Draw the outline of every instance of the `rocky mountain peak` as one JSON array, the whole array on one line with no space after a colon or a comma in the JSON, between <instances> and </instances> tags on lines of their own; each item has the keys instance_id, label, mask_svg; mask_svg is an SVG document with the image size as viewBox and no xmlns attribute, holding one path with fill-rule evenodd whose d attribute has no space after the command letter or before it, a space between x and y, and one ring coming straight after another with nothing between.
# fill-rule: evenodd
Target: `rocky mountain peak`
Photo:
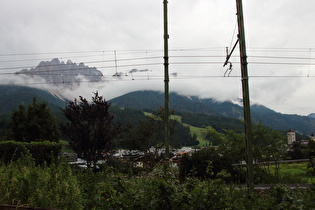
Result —
<instances>
[{"instance_id":1,"label":"rocky mountain peak","mask_svg":"<svg viewBox=\"0 0 315 210\"><path fill-rule=\"evenodd\" d=\"M19 74L24 74L34 78L38 77L43 78L47 81L47 83L59 86L62 85L62 86L73 87L80 84L84 80L90 82L98 82L102 81L103 77L102 72L98 70L94 67L85 66L82 62L78 65L70 60L65 63L57 58L54 58L50 61L41 61L37 67L29 69L24 69L16 73Z\"/></svg>"},{"instance_id":2,"label":"rocky mountain peak","mask_svg":"<svg viewBox=\"0 0 315 210\"><path fill-rule=\"evenodd\" d=\"M67 60L66 65L70 65L75 64L70 60L71 59Z\"/></svg>"}]
</instances>

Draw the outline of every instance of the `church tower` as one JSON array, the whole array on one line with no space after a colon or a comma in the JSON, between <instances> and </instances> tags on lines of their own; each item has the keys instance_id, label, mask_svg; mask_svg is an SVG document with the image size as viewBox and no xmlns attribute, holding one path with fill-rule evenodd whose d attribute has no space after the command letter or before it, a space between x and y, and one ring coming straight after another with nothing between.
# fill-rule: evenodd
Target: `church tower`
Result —
<instances>
[{"instance_id":1,"label":"church tower","mask_svg":"<svg viewBox=\"0 0 315 210\"><path fill-rule=\"evenodd\" d=\"M290 128L288 132L287 131L288 145L292 145L295 141L296 143L296 133Z\"/></svg>"}]
</instances>

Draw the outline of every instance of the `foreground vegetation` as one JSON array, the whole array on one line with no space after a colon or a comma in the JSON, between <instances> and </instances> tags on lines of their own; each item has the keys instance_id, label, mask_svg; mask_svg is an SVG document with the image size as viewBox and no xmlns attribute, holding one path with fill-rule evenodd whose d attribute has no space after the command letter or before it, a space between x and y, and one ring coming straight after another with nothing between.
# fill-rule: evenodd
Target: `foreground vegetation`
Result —
<instances>
[{"instance_id":1,"label":"foreground vegetation","mask_svg":"<svg viewBox=\"0 0 315 210\"><path fill-rule=\"evenodd\" d=\"M83 169L72 167L60 160L50 165L37 166L29 154L18 160L6 165L1 162L0 171L0 203L13 205L60 209L308 209L315 208L315 187L311 185L308 189L297 188L293 190L284 185L276 185L267 190L260 190L250 191L232 184L227 185L224 181L225 174L221 173L214 179L200 179L193 176L194 171L185 181L180 182L177 169L158 164L154 168L144 169L135 168L130 164L115 161L111 161L102 167L100 171L95 173L88 169Z\"/></svg>"}]
</instances>

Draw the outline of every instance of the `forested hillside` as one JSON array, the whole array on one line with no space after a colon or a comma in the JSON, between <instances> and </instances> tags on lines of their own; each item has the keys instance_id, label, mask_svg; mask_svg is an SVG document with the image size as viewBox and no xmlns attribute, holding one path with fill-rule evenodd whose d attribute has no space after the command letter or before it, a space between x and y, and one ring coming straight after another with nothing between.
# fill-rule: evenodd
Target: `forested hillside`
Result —
<instances>
[{"instance_id":1,"label":"forested hillside","mask_svg":"<svg viewBox=\"0 0 315 210\"><path fill-rule=\"evenodd\" d=\"M154 110L160 107L164 107L164 93L160 92L150 91L135 91L116 98L110 100L111 104L123 107L130 107L143 110ZM174 111L179 112L202 113L203 114L219 116L220 114L218 113L209 106L201 102L198 98L194 97L193 98L180 95L171 92L169 96L170 100L170 108L176 110Z\"/></svg>"},{"instance_id":2,"label":"forested hillside","mask_svg":"<svg viewBox=\"0 0 315 210\"><path fill-rule=\"evenodd\" d=\"M210 125L218 129L242 129L241 121L243 117L242 112L242 107L231 102L219 102L212 99L203 99L196 97L184 96L174 93L170 93L170 108L176 111L175 113L183 116L183 121L193 125L201 127ZM22 86L8 85L0 85L0 118L7 118L12 110L16 109L21 103L26 105L31 104L34 96L39 101L46 101L52 112L56 114L58 118L62 118L60 108L65 107L66 101L56 95L44 90ZM135 122L138 118L140 113L145 110L153 111L164 106L164 93L152 91L135 91L110 100L112 110L117 113L117 120ZM315 119L310 117L295 115L289 115L278 113L264 106L258 105L251 105L251 112L252 120L255 125L261 120L263 125L271 128L285 131L291 128L298 132L308 135L315 131ZM115 105L120 108L114 109ZM123 116L118 113L124 112ZM75 96L77 99L79 96Z\"/></svg>"},{"instance_id":3,"label":"forested hillside","mask_svg":"<svg viewBox=\"0 0 315 210\"><path fill-rule=\"evenodd\" d=\"M63 108L65 106L66 102L66 101L57 96L52 94L52 93L40 89L23 86L9 85L0 85L0 114L1 116L8 115L21 104L27 105L32 103L33 102L33 98L36 97L37 101L46 101L48 104L52 112L59 112L59 107Z\"/></svg>"},{"instance_id":4,"label":"forested hillside","mask_svg":"<svg viewBox=\"0 0 315 210\"><path fill-rule=\"evenodd\" d=\"M198 125L204 125L203 119L211 117L213 122L217 121L217 125L224 121L228 124L234 124L235 121L230 119L243 119L243 107L231 102L219 102L211 98L205 99L195 97L179 95L175 93L170 93L170 108L175 110L175 112L193 113L199 116L197 121ZM274 111L264 106L255 104L251 106L251 112L252 122L255 124L261 121L262 124L273 129L284 130L288 130L291 128L298 132L308 135L315 131L315 119L305 116L282 114ZM164 94L160 92L150 91L136 91L124 95L111 100L112 104L122 107L131 107L146 110L155 109L160 106L164 106ZM215 118L219 116L222 118Z\"/></svg>"}]
</instances>

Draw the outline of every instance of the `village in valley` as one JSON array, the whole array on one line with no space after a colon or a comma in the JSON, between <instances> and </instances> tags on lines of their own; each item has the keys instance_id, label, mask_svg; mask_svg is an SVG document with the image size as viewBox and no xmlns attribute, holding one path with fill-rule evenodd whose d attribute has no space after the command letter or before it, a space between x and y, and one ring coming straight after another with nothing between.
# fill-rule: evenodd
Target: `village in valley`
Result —
<instances>
[{"instance_id":1,"label":"village in valley","mask_svg":"<svg viewBox=\"0 0 315 210\"><path fill-rule=\"evenodd\" d=\"M144 163L148 161L148 156L153 154L157 157L162 156L165 152L164 148L157 149L152 146L147 153L136 150L119 149L114 151L114 154L111 156L115 159L127 162L133 162L135 167L144 167ZM180 162L181 157L185 154L191 154L205 147L183 147L179 149L172 149L171 153L172 155L169 160L172 167L177 167ZM299 143L302 147L306 147L310 141L315 141L315 136L312 132L309 139L297 142L296 137L296 132L292 129L287 130L287 144L285 145L287 148L287 152L289 152L295 144ZM80 167L87 168L86 161L83 159L78 157L77 153L65 152L62 156L72 165L76 165ZM106 163L106 155L104 155L104 159L97 162L100 165ZM294 162L308 161L308 159L293 161ZM284 161L285 162L292 162L292 160ZM242 161L242 164L245 165L245 161ZM215 147L217 146L212 146Z\"/></svg>"}]
</instances>

